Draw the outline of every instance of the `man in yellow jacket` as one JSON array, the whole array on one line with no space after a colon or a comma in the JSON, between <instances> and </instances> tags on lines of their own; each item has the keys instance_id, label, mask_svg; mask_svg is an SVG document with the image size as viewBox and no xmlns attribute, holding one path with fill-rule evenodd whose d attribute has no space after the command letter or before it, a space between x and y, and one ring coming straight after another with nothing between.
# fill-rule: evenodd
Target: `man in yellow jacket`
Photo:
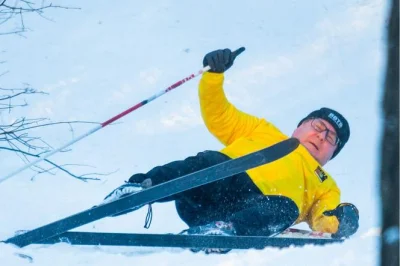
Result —
<instances>
[{"instance_id":1,"label":"man in yellow jacket","mask_svg":"<svg viewBox=\"0 0 400 266\"><path fill-rule=\"evenodd\" d=\"M337 111L327 108L322 108L312 112L300 121L292 136L300 141L301 145L290 154L276 161L247 171L164 199L158 202L175 201L178 214L190 228L183 233L190 234L257 235L272 236L297 223L304 222L308 223L312 230L333 233L334 237L348 237L358 230L358 211L355 206L349 203L340 203L340 191L333 179L322 167L339 153L349 139L350 129L347 120ZM203 62L204 66L209 65L211 69L202 76L199 86L201 113L208 130L226 147L219 151L204 151L180 161L175 161L162 166L158 166L146 173L134 174L127 183L111 192L103 202L108 202L141 190L231 159L239 157L275 144L289 138L276 127L264 119L250 115L239 110L227 100L223 90L224 72L233 64L236 54L228 49L212 51L205 56Z\"/></svg>"}]
</instances>

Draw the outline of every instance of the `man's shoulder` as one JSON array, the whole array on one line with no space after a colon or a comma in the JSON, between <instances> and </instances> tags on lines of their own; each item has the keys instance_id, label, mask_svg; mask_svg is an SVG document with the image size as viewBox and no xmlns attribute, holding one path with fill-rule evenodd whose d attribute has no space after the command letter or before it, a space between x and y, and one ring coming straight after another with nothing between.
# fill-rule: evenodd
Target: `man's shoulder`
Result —
<instances>
[{"instance_id":1,"label":"man's shoulder","mask_svg":"<svg viewBox=\"0 0 400 266\"><path fill-rule=\"evenodd\" d=\"M260 118L260 122L258 126L254 131L255 134L260 133L266 133L275 137L277 141L281 141L289 138L290 137L285 134L277 127L272 123L268 121L264 118Z\"/></svg>"}]
</instances>

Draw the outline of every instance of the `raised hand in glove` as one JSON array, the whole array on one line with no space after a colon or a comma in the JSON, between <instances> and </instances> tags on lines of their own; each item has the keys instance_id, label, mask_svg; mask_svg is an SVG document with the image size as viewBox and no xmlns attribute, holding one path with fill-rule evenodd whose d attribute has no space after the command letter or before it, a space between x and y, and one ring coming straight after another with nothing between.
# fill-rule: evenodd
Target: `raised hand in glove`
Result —
<instances>
[{"instance_id":1,"label":"raised hand in glove","mask_svg":"<svg viewBox=\"0 0 400 266\"><path fill-rule=\"evenodd\" d=\"M341 238L345 237L347 238L352 235L356 232L359 226L359 213L357 208L353 204L349 203L341 203L333 210L325 211L323 214L326 216L336 216L339 222L338 230L335 234L331 234L333 238Z\"/></svg>"},{"instance_id":2,"label":"raised hand in glove","mask_svg":"<svg viewBox=\"0 0 400 266\"><path fill-rule=\"evenodd\" d=\"M213 51L205 55L204 59L203 60L203 66L210 66L210 68L209 72L218 73L222 73L229 69L233 64L234 61L237 56L245 50L245 49L246 48L242 47L237 50L232 52L230 49L226 49Z\"/></svg>"}]
</instances>

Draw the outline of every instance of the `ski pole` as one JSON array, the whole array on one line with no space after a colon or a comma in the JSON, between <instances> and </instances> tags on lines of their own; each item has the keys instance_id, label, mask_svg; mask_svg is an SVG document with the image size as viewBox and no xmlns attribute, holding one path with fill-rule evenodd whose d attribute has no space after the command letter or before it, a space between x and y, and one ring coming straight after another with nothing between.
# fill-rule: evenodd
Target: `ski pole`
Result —
<instances>
[{"instance_id":1,"label":"ski pole","mask_svg":"<svg viewBox=\"0 0 400 266\"><path fill-rule=\"evenodd\" d=\"M172 90L178 87L186 82L207 71L211 69L208 65L197 72L192 74L181 80L173 84L167 88L155 94L147 99L142 101L128 109L113 117L95 127L86 133L74 139L62 146L42 156L28 164L13 172L4 177L0 178L0 183L25 170L48 158L54 154L68 147L82 139L90 135L112 123L126 115L143 106L159 97ZM237 50L233 52L234 56L235 57L245 50L243 46Z\"/></svg>"},{"instance_id":2,"label":"ski pole","mask_svg":"<svg viewBox=\"0 0 400 266\"><path fill-rule=\"evenodd\" d=\"M25 170L48 158L54 154L68 147L82 139L90 135L112 123L128 114L141 107L161 96L170 91L178 87L186 82L207 71L211 68L207 66L200 70L196 73L192 74L181 80L173 84L167 88L155 94L147 99L142 101L117 115L98 125L89 131L82 135L74 139L62 146L44 155L15 171L11 173L4 177L0 178L0 183Z\"/></svg>"}]
</instances>

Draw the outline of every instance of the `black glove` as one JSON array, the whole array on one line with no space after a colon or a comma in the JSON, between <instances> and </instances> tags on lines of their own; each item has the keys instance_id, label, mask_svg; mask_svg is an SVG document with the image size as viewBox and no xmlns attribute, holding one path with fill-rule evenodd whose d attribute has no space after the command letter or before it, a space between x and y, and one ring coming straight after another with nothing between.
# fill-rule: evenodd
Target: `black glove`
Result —
<instances>
[{"instance_id":1,"label":"black glove","mask_svg":"<svg viewBox=\"0 0 400 266\"><path fill-rule=\"evenodd\" d=\"M213 51L205 55L204 59L203 60L203 66L210 66L210 68L209 72L218 73L222 73L227 70L232 66L234 61L236 57L237 56L245 50L245 49L246 48L242 47L237 50L232 52L230 49L219 50Z\"/></svg>"},{"instance_id":2,"label":"black glove","mask_svg":"<svg viewBox=\"0 0 400 266\"><path fill-rule=\"evenodd\" d=\"M359 213L357 208L353 204L349 203L341 203L333 210L325 211L323 214L327 216L336 216L339 222L338 230L335 234L331 234L333 238L337 238L348 237L354 234L357 230L359 226Z\"/></svg>"}]
</instances>

